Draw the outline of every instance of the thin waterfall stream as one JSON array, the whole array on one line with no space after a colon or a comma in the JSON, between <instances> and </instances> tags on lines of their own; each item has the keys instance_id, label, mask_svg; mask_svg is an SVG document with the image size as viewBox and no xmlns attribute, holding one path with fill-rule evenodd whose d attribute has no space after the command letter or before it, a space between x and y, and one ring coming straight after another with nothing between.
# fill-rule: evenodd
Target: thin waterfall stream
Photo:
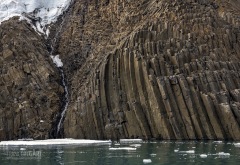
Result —
<instances>
[{"instance_id":1,"label":"thin waterfall stream","mask_svg":"<svg viewBox=\"0 0 240 165\"><path fill-rule=\"evenodd\" d=\"M63 102L61 108L60 120L58 121L57 119L57 131L55 135L55 137L59 137L61 136L60 131L62 127L62 123L68 107L69 103L69 95L68 88L66 80L66 76L65 76L63 68L63 64L60 58L59 59L59 55L54 55L54 46L56 46L57 37L58 37L60 32L61 32L63 24L64 24L64 19L62 16L62 21L53 39L52 40L50 47L51 48L50 55L53 61L59 70L61 77L62 82L61 86L62 85L64 89L64 98L62 100Z\"/></svg>"},{"instance_id":2,"label":"thin waterfall stream","mask_svg":"<svg viewBox=\"0 0 240 165\"><path fill-rule=\"evenodd\" d=\"M59 135L59 131L60 131L63 120L64 117L68 107L69 103L69 97L68 88L66 82L65 76L62 68L59 67L60 73L61 71L62 84L64 88L64 100L63 109L61 113L61 117L58 123L57 128L57 135L56 133L57 137Z\"/></svg>"}]
</instances>

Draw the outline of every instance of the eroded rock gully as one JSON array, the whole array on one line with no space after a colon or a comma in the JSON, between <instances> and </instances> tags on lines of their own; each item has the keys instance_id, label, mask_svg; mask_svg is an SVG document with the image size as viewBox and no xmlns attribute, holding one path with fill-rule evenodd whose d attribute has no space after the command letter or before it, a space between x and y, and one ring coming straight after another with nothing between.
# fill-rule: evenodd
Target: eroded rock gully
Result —
<instances>
[{"instance_id":1,"label":"eroded rock gully","mask_svg":"<svg viewBox=\"0 0 240 165\"><path fill-rule=\"evenodd\" d=\"M174 0L141 0L137 1L121 0L112 1L107 0L89 1L75 1L70 8L64 15L66 21L57 40L56 51L64 62L63 68L67 76L69 91L69 104L64 123L64 137L75 138L104 139L133 138L182 139L199 139L240 140L240 80L239 76L240 64L240 2L233 0L188 0L184 1ZM37 108L33 107L29 109L17 111L20 104L14 103L14 99L5 96L15 96L15 87L9 85L13 79L1 81L1 112L2 123L10 123L1 128L1 138L10 138L9 131L15 139L21 127L15 128L15 117L18 113L20 117L36 111L46 117L55 116L59 109L59 97L63 92L62 87L58 84L59 78L58 72L49 61L44 43L45 41L32 30L27 30L32 32L24 39L14 40L22 44L29 40L31 44L26 45L26 51L30 51L35 55L32 59L38 58L37 65L33 66L37 72L30 71L33 78L28 81L19 95L27 95L26 88L34 82L52 88L45 91L42 86L42 95L46 96L49 100ZM6 75L6 69L14 73L12 67L21 64L20 58L14 62L10 55L13 49L8 50L2 45L1 65L2 69L1 76ZM23 121L34 123L39 128L38 115L31 118ZM17 72L24 72L12 77L18 82L27 68L23 67ZM29 96L24 100L29 102L32 95L40 94L34 89L30 89ZM52 75L54 81L50 81L46 75ZM46 125L44 130L49 131L50 125ZM40 132L33 133L29 135L40 135ZM6 33L9 35L13 33L8 29ZM26 35L23 28L21 34ZM6 60L10 59L11 63Z\"/></svg>"}]
</instances>

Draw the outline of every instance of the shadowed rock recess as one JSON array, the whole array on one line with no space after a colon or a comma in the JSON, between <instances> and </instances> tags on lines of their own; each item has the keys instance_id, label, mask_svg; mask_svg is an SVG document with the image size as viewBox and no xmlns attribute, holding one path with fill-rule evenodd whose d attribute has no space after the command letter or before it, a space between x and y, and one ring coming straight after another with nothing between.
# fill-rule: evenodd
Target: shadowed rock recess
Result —
<instances>
[{"instance_id":1,"label":"shadowed rock recess","mask_svg":"<svg viewBox=\"0 0 240 165\"><path fill-rule=\"evenodd\" d=\"M71 138L106 139L130 138L159 139L203 139L240 140L240 16L240 2L235 0L112 0L75 0L70 7L52 29L49 40L54 35L54 31L58 31L55 47L56 54L59 54L64 64L63 69L66 76L69 94L69 103L62 129L62 137ZM0 139L11 139L18 138L22 135L33 138L51 138L62 105L61 101L64 93L59 72L51 61L47 47L47 41L36 33L26 22L19 23L17 19L11 19L0 26L1 43L0 48ZM59 30L59 24L63 25Z\"/></svg>"}]
</instances>

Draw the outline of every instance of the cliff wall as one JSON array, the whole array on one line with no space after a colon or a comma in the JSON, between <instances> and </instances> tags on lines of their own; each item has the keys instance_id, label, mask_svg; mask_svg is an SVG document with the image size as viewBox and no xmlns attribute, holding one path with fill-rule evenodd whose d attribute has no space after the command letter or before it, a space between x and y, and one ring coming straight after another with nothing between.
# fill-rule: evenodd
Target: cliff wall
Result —
<instances>
[{"instance_id":1,"label":"cliff wall","mask_svg":"<svg viewBox=\"0 0 240 165\"><path fill-rule=\"evenodd\" d=\"M64 124L64 133L66 137L101 139L116 138L148 138L171 139L231 139L240 140L239 117L239 83L240 33L239 10L237 1L213 1L209 0L169 1L128 1L121 0L117 1L95 1L75 2L72 13L68 18L69 20L59 41L59 51L70 65L65 67L69 72L69 78L71 94L71 101ZM72 57L76 63L76 68L73 62L67 60Z\"/></svg>"},{"instance_id":2,"label":"cliff wall","mask_svg":"<svg viewBox=\"0 0 240 165\"><path fill-rule=\"evenodd\" d=\"M56 137L56 127L63 104L64 91L62 86L60 73L51 60L49 51L49 42L54 48L54 54L58 54L64 63L63 68L66 78L69 95L69 103L60 137L73 138L104 139L133 138L155 139L203 139L240 140L240 43L240 2L236 0L140 0L136 1L128 0L87 0L79 1L75 0L67 11L61 16L56 24L51 26L51 32L48 39L36 33L26 21L19 22L17 17L1 24L0 29L1 42L0 51L1 76L0 87L0 139L10 139L27 137L36 138L49 138Z\"/></svg>"}]
</instances>

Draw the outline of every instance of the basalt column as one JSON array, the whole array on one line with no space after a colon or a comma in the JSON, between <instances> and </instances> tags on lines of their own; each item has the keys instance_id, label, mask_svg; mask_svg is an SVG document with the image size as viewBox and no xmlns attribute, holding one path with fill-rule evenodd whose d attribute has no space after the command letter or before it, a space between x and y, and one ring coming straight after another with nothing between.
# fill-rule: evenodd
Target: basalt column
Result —
<instances>
[{"instance_id":1,"label":"basalt column","mask_svg":"<svg viewBox=\"0 0 240 165\"><path fill-rule=\"evenodd\" d=\"M72 29L72 33L78 34L80 47L74 49L80 63L70 75L71 93L69 108L64 124L66 137L99 139L137 138L180 139L217 139L240 140L239 116L240 88L240 80L239 76L240 66L240 20L238 16L240 10L236 7L240 2L232 1L197 0L179 1L143 1L134 2L122 0L123 1L96 1L76 2L75 8L70 10L74 14L68 18L79 18L80 22L76 20ZM69 39L78 39L77 37L64 35L59 42L63 44ZM66 24L65 31L70 30ZM78 14L74 13L78 7ZM59 51L65 51L59 47Z\"/></svg>"}]
</instances>

